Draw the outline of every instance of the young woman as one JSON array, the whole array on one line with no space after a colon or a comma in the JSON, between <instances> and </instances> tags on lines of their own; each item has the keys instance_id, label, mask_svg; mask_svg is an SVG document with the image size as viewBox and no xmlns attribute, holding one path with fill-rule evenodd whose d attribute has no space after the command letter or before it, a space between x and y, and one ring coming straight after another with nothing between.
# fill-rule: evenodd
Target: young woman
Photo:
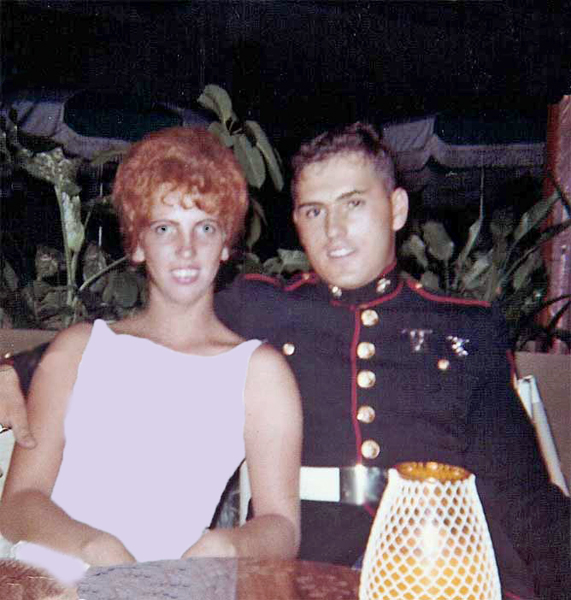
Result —
<instances>
[{"instance_id":1,"label":"young woman","mask_svg":"<svg viewBox=\"0 0 571 600\"><path fill-rule=\"evenodd\" d=\"M0 510L0 531L16 544L17 557L48 569L63 581L77 580L86 566L197 556L243 556L294 557L299 543L299 474L302 418L297 386L284 358L271 347L256 340L245 341L220 323L213 310L213 284L220 262L226 260L243 223L247 202L247 186L232 153L204 129L174 128L154 133L133 145L118 170L113 197L119 213L127 251L135 263L145 264L148 283L148 304L138 315L113 323L78 324L56 336L33 379L29 401L31 429L38 443L34 449L15 448ZM252 489L254 518L234 530L207 529L227 480L246 456Z\"/></svg>"}]
</instances>

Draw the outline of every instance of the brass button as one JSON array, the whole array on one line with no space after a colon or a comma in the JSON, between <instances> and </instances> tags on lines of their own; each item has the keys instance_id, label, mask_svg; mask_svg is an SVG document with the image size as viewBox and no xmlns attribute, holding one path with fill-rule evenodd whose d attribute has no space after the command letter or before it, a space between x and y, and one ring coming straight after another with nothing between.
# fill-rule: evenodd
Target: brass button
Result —
<instances>
[{"instance_id":1,"label":"brass button","mask_svg":"<svg viewBox=\"0 0 571 600\"><path fill-rule=\"evenodd\" d=\"M330 286L330 291L334 298L340 298L342 295L342 289L335 285L331 285L333 286Z\"/></svg>"},{"instance_id":2,"label":"brass button","mask_svg":"<svg viewBox=\"0 0 571 600\"><path fill-rule=\"evenodd\" d=\"M377 458L380 452L380 448L379 444L375 441L370 439L363 442L361 446L361 453L364 458L369 459L373 459Z\"/></svg>"},{"instance_id":3,"label":"brass button","mask_svg":"<svg viewBox=\"0 0 571 600\"><path fill-rule=\"evenodd\" d=\"M371 309L367 309L362 312L361 316L361 320L362 324L368 327L373 326L377 324L379 320L379 316L376 311Z\"/></svg>"},{"instance_id":4,"label":"brass button","mask_svg":"<svg viewBox=\"0 0 571 600\"><path fill-rule=\"evenodd\" d=\"M291 343L284 343L282 347L282 351L284 355L289 356L293 355L295 351L295 345Z\"/></svg>"},{"instance_id":5,"label":"brass button","mask_svg":"<svg viewBox=\"0 0 571 600\"><path fill-rule=\"evenodd\" d=\"M357 356L361 359L365 359L363 360L369 359L375 355L375 344L368 342L360 342L357 347Z\"/></svg>"},{"instance_id":6,"label":"brass button","mask_svg":"<svg viewBox=\"0 0 571 600\"><path fill-rule=\"evenodd\" d=\"M391 281L388 279L383 277L377 282L376 289L377 293L381 294L385 292L387 288L391 285Z\"/></svg>"},{"instance_id":7,"label":"brass button","mask_svg":"<svg viewBox=\"0 0 571 600\"><path fill-rule=\"evenodd\" d=\"M438 361L437 365L439 370L444 371L446 371L450 366L450 362L448 359L444 359L445 358L438 360Z\"/></svg>"},{"instance_id":8,"label":"brass button","mask_svg":"<svg viewBox=\"0 0 571 600\"><path fill-rule=\"evenodd\" d=\"M374 420L376 415L375 411L372 406L367 405L363 405L358 408L357 417L358 421L367 424L372 423Z\"/></svg>"},{"instance_id":9,"label":"brass button","mask_svg":"<svg viewBox=\"0 0 571 600\"><path fill-rule=\"evenodd\" d=\"M357 383L360 388L366 388L364 389L370 388L374 386L376 382L376 378L375 374L371 371L367 370L361 370L357 376Z\"/></svg>"}]
</instances>

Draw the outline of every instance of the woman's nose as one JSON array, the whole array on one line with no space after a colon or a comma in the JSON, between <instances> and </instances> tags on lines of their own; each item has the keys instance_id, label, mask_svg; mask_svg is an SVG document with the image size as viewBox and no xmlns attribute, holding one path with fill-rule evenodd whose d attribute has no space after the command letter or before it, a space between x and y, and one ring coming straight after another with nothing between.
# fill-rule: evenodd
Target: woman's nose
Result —
<instances>
[{"instance_id":1,"label":"woman's nose","mask_svg":"<svg viewBox=\"0 0 571 600\"><path fill-rule=\"evenodd\" d=\"M183 233L180 235L178 251L180 255L184 258L189 258L193 256L194 252L194 247L192 235Z\"/></svg>"}]
</instances>

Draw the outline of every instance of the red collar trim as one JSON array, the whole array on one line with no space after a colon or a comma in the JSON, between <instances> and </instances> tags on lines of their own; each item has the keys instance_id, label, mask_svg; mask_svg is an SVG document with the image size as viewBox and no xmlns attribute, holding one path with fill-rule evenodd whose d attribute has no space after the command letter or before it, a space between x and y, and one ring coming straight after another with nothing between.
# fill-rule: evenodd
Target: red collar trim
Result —
<instances>
[{"instance_id":1,"label":"red collar trim","mask_svg":"<svg viewBox=\"0 0 571 600\"><path fill-rule=\"evenodd\" d=\"M372 307L393 299L399 295L404 287L404 284L401 278L394 290L382 296L380 296L368 302L362 303L356 303L348 304L341 301L332 299L330 301L331 305L335 306L348 308L352 310L359 309L364 309Z\"/></svg>"}]
</instances>

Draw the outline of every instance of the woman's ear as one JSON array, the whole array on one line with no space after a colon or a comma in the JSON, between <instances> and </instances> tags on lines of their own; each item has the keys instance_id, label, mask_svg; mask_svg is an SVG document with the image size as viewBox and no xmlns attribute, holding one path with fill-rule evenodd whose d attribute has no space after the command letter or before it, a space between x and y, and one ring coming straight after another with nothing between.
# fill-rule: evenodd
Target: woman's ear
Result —
<instances>
[{"instance_id":1,"label":"woman's ear","mask_svg":"<svg viewBox=\"0 0 571 600\"><path fill-rule=\"evenodd\" d=\"M140 245L138 243L130 257L131 262L132 262L136 264L140 264L144 262L145 260L145 256L144 251Z\"/></svg>"},{"instance_id":2,"label":"woman's ear","mask_svg":"<svg viewBox=\"0 0 571 600\"><path fill-rule=\"evenodd\" d=\"M393 231L399 231L405 224L407 219L409 202L407 191L400 187L397 187L392 193L390 199L392 207L392 227Z\"/></svg>"},{"instance_id":3,"label":"woman's ear","mask_svg":"<svg viewBox=\"0 0 571 600\"><path fill-rule=\"evenodd\" d=\"M221 257L221 261L223 262L228 260L230 255L230 254L229 250L227 246L224 246L222 250Z\"/></svg>"}]
</instances>

